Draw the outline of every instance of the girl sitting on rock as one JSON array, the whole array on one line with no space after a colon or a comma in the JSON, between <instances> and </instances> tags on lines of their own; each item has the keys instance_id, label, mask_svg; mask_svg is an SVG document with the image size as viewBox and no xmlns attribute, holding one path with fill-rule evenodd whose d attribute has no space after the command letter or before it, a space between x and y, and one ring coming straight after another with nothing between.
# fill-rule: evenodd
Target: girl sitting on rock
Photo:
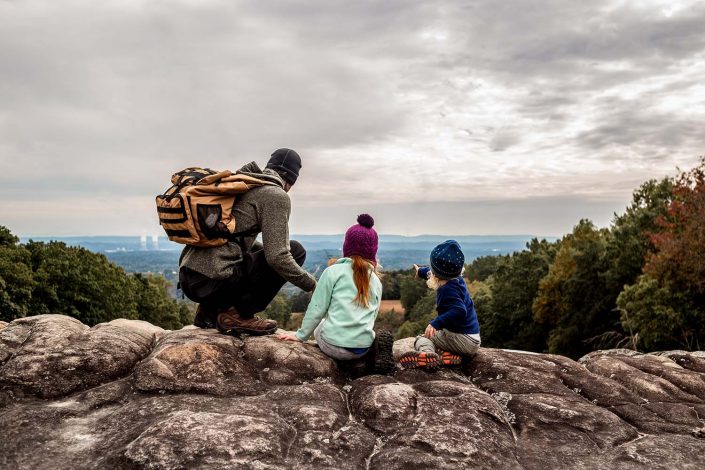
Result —
<instances>
[{"instance_id":1,"label":"girl sitting on rock","mask_svg":"<svg viewBox=\"0 0 705 470\"><path fill-rule=\"evenodd\" d=\"M346 232L343 247L343 258L333 261L323 272L318 282L302 322L302 326L295 334L287 333L276 335L279 339L289 341L307 341L312 333L321 351L334 359L345 361L363 360L376 373L390 373L395 366L392 354L393 336L388 332L380 332L377 339L373 328L381 304L382 286L379 276L376 258L378 246L378 235L373 228L374 220L369 214L362 214L357 218L358 224L351 226Z\"/></svg>"},{"instance_id":2,"label":"girl sitting on rock","mask_svg":"<svg viewBox=\"0 0 705 470\"><path fill-rule=\"evenodd\" d=\"M480 347L480 330L475 308L462 275L464 264L464 256L458 243L453 240L449 240L433 248L430 258L430 268L414 265L417 275L426 280L429 287L437 291L436 304L437 317L427 326L423 335L416 338L413 351L404 354L399 358L403 368L435 368L441 365L450 366L462 364L462 356L473 356Z\"/></svg>"}]
</instances>

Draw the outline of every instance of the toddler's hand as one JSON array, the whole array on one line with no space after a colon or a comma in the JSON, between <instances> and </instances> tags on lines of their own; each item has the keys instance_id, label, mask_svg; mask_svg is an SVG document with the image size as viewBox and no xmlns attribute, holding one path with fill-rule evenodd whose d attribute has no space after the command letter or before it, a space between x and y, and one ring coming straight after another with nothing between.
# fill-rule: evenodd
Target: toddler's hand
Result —
<instances>
[{"instance_id":1,"label":"toddler's hand","mask_svg":"<svg viewBox=\"0 0 705 470\"><path fill-rule=\"evenodd\" d=\"M301 341L295 334L287 333L282 333L284 334L279 334L275 335L276 338L283 341L301 342Z\"/></svg>"},{"instance_id":2,"label":"toddler's hand","mask_svg":"<svg viewBox=\"0 0 705 470\"><path fill-rule=\"evenodd\" d=\"M436 335L437 331L430 323L426 328L424 334L424 336L430 339L434 337Z\"/></svg>"},{"instance_id":3,"label":"toddler's hand","mask_svg":"<svg viewBox=\"0 0 705 470\"><path fill-rule=\"evenodd\" d=\"M418 276L418 272L420 268L417 264L413 264L413 268L415 269L415 274L417 278Z\"/></svg>"}]
</instances>

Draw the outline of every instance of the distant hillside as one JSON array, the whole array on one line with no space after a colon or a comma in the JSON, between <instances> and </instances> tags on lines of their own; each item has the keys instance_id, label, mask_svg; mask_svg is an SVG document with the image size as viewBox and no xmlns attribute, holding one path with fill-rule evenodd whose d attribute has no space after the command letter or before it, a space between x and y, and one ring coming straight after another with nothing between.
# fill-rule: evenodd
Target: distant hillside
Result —
<instances>
[{"instance_id":1,"label":"distant hillside","mask_svg":"<svg viewBox=\"0 0 705 470\"><path fill-rule=\"evenodd\" d=\"M182 246L160 237L155 244L151 238L142 239L138 236L76 236L74 237L20 237L23 243L31 239L38 241L58 240L73 246L80 246L92 251L104 254L111 260L131 272L149 272L162 273L170 277L177 269L179 256ZM386 269L401 269L409 267L414 263L425 263L432 248L439 243L450 238L457 240L462 246L467 262L482 256L510 253L524 249L526 244L533 236L527 235L501 236L461 236L427 235L408 237L397 235L380 235L379 259ZM339 256L343 238L341 235L295 235L291 238L298 240L306 247L308 252L305 268L314 273L319 272L330 258Z\"/></svg>"}]
</instances>

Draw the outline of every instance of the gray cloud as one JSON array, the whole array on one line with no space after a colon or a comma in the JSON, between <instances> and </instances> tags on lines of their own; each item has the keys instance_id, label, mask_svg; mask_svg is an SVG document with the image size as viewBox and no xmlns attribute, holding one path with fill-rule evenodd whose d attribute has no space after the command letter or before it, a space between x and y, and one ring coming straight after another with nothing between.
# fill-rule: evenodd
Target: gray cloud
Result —
<instances>
[{"instance_id":1,"label":"gray cloud","mask_svg":"<svg viewBox=\"0 0 705 470\"><path fill-rule=\"evenodd\" d=\"M611 220L615 211L622 211L628 200L593 200L581 197L569 197L543 198L534 198L464 202L397 204L375 204L364 207L376 220L376 229L381 233L433 234L459 235L468 233L488 235L509 234L533 234L541 236L559 236L572 228L582 218L589 218L599 225L606 226ZM310 227L316 233L343 233L353 222L363 207L354 205L311 209L307 208L296 208L292 222L292 231L300 233Z\"/></svg>"},{"instance_id":2,"label":"gray cloud","mask_svg":"<svg viewBox=\"0 0 705 470\"><path fill-rule=\"evenodd\" d=\"M703 152L700 124L705 118L701 79L705 70L705 6L702 2L524 1L426 2L421 0L294 2L167 1L119 0L101 2L20 0L0 3L0 197L0 221L21 233L106 233L122 231L128 224L121 222L94 224L97 202L130 201L118 211L135 220L134 226L153 228L150 200L174 170L193 164L229 169L253 159L263 163L274 148L290 145L305 156L303 174L292 197L305 215L299 231L319 230L315 213L331 207L453 202L461 205L490 200L511 203L537 197L625 200L639 181L672 173L677 165L688 166ZM29 212L22 202L64 201L81 214L47 225L51 204ZM389 210L390 232L408 230L405 210ZM453 220L452 211L439 210L439 217ZM537 213L538 220L552 225L548 215Z\"/></svg>"}]
</instances>

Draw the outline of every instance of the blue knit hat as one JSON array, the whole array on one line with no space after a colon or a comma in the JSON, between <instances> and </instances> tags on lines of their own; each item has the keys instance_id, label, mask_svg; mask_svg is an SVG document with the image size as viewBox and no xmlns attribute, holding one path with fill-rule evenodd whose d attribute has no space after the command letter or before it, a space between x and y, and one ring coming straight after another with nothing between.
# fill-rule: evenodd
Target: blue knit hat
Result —
<instances>
[{"instance_id":1,"label":"blue knit hat","mask_svg":"<svg viewBox=\"0 0 705 470\"><path fill-rule=\"evenodd\" d=\"M459 244L454 240L447 240L434 248L431 253L430 258L431 270L436 277L443 279L452 279L461 275L464 264L464 255Z\"/></svg>"}]
</instances>

